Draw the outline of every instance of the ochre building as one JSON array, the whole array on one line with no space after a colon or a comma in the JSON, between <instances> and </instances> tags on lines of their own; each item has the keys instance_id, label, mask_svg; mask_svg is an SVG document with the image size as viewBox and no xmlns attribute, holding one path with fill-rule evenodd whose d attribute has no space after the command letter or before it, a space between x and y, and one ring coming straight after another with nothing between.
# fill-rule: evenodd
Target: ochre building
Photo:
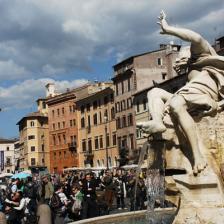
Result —
<instances>
[{"instance_id":1,"label":"ochre building","mask_svg":"<svg viewBox=\"0 0 224 224\"><path fill-rule=\"evenodd\" d=\"M19 163L18 161L19 170L36 169L46 168L50 169L49 148L49 144L48 139L49 141L48 130L48 117L44 114L38 111L39 112L34 112L29 114L21 119L17 124L19 127L20 138L19 142L20 154Z\"/></svg>"},{"instance_id":2,"label":"ochre building","mask_svg":"<svg viewBox=\"0 0 224 224\"><path fill-rule=\"evenodd\" d=\"M118 152L117 145L116 124L115 117L114 96L113 83L99 83L98 85L99 89L86 97L76 102L77 103L78 117L79 141L79 145L78 150L80 167L110 168L118 165L119 154Z\"/></svg>"}]
</instances>

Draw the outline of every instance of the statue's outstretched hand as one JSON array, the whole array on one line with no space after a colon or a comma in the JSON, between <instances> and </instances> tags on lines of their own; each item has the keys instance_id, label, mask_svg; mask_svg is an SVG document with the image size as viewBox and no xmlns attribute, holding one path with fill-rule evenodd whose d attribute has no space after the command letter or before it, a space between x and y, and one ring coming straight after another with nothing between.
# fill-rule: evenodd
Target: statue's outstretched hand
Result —
<instances>
[{"instance_id":1,"label":"statue's outstretched hand","mask_svg":"<svg viewBox=\"0 0 224 224\"><path fill-rule=\"evenodd\" d=\"M163 10L160 12L160 16L158 17L159 21L156 23L159 24L161 27L162 31L159 33L164 34L168 33L167 32L168 24L166 20L166 15L164 11Z\"/></svg>"}]
</instances>

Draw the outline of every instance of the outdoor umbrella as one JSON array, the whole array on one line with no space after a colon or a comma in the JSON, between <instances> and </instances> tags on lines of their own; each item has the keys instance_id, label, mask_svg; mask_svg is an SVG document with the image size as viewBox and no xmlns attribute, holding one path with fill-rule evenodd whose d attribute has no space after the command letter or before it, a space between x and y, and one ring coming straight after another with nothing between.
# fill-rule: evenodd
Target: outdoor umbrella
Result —
<instances>
[{"instance_id":1,"label":"outdoor umbrella","mask_svg":"<svg viewBox=\"0 0 224 224\"><path fill-rule=\"evenodd\" d=\"M17 179L15 178L24 179L28 177L32 175L31 174L20 172L21 173L14 174L11 178Z\"/></svg>"}]
</instances>

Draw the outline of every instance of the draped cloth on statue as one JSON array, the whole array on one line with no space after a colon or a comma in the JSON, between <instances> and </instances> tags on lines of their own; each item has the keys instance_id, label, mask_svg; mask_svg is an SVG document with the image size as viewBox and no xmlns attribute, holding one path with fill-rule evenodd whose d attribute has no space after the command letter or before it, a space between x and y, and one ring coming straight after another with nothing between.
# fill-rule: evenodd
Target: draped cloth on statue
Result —
<instances>
[{"instance_id":1,"label":"draped cloth on statue","mask_svg":"<svg viewBox=\"0 0 224 224\"><path fill-rule=\"evenodd\" d=\"M198 54L196 54L191 51L191 57L189 60L189 70L190 68L189 77L189 82L184 86L178 90L175 94L183 96L186 102L190 109L196 106L199 110L201 105L202 109L214 108L214 101L218 102L224 98L224 57L217 55L214 49L210 45L206 40L205 43L205 52ZM198 71L198 73L194 74L194 71Z\"/></svg>"},{"instance_id":2,"label":"draped cloth on statue","mask_svg":"<svg viewBox=\"0 0 224 224\"><path fill-rule=\"evenodd\" d=\"M214 79L217 85L220 98L224 99L224 57L217 54L215 51L207 41L205 41L209 50L209 52L203 53L198 55L194 54L191 51L191 57L190 68L201 71L203 71L203 70L208 72L212 79Z\"/></svg>"},{"instance_id":3,"label":"draped cloth on statue","mask_svg":"<svg viewBox=\"0 0 224 224\"><path fill-rule=\"evenodd\" d=\"M222 98L220 99L224 99L224 57L222 57L223 59L222 64L223 62L223 70L210 66L204 67L203 70L205 70L209 73L211 77L215 79L217 83L219 96Z\"/></svg>"}]
</instances>

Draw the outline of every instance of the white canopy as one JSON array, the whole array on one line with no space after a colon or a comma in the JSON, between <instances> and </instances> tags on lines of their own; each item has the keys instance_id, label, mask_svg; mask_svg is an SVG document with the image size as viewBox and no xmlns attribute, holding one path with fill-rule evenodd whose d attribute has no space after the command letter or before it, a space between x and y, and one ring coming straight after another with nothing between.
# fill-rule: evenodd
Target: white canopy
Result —
<instances>
[{"instance_id":1,"label":"white canopy","mask_svg":"<svg viewBox=\"0 0 224 224\"><path fill-rule=\"evenodd\" d=\"M1 173L0 176L0 178L10 177L14 175L10 173Z\"/></svg>"}]
</instances>

